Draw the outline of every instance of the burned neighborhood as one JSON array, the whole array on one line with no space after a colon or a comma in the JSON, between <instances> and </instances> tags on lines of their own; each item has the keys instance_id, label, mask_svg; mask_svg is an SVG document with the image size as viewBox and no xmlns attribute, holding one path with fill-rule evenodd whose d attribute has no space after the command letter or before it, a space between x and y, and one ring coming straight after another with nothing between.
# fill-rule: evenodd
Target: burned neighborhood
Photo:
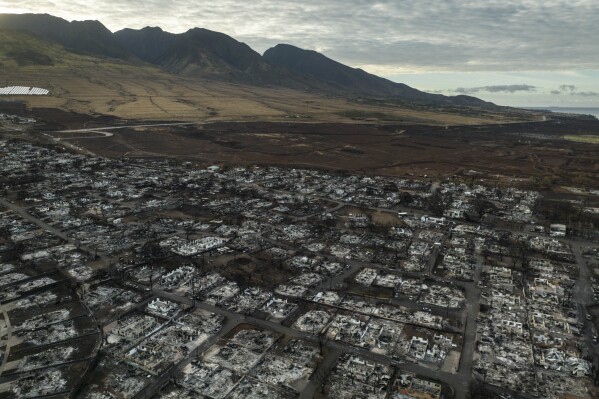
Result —
<instances>
[{"instance_id":1,"label":"burned neighborhood","mask_svg":"<svg viewBox=\"0 0 599 399\"><path fill-rule=\"evenodd\" d=\"M0 141L1 190L0 207L0 397L163 398L464 398L528 398L597 397L599 289L599 255L596 237L574 238L568 226L538 220L539 192L513 187L492 187L481 181L412 179L352 174L303 168L209 166L166 160L105 159L12 139Z\"/></svg>"}]
</instances>

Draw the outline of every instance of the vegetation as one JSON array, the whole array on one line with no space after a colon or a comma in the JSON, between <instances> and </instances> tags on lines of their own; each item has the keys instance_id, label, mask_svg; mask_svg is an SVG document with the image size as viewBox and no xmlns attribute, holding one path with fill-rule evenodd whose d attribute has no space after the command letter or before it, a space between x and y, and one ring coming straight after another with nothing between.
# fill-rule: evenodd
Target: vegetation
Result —
<instances>
[{"instance_id":1,"label":"vegetation","mask_svg":"<svg viewBox=\"0 0 599 399\"><path fill-rule=\"evenodd\" d=\"M442 216L445 210L447 210L453 201L452 193L448 192L443 193L441 189L436 189L432 194L427 200L427 209L435 216Z\"/></svg>"},{"instance_id":2,"label":"vegetation","mask_svg":"<svg viewBox=\"0 0 599 399\"><path fill-rule=\"evenodd\" d=\"M566 140L584 143L595 144L599 144L599 136L585 135L567 135L563 137Z\"/></svg>"},{"instance_id":3,"label":"vegetation","mask_svg":"<svg viewBox=\"0 0 599 399\"><path fill-rule=\"evenodd\" d=\"M35 36L23 33L4 30L0 30L0 62L6 67L52 66L56 64L63 65L73 62L80 62L85 61L85 57L75 55L66 51L65 49L58 45L47 42Z\"/></svg>"}]
</instances>

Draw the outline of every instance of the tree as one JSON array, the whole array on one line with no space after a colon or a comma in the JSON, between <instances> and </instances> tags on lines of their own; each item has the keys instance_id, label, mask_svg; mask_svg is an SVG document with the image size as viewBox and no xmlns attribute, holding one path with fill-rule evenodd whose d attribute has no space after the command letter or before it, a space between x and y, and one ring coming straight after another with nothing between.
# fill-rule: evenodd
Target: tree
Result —
<instances>
[{"instance_id":1,"label":"tree","mask_svg":"<svg viewBox=\"0 0 599 399\"><path fill-rule=\"evenodd\" d=\"M406 205L410 205L413 201L414 199L412 195L408 192L401 192L399 196L400 202L402 204Z\"/></svg>"},{"instance_id":2,"label":"tree","mask_svg":"<svg viewBox=\"0 0 599 399\"><path fill-rule=\"evenodd\" d=\"M427 208L436 216L442 216L444 212L451 204L453 200L451 193L443 193L439 187L430 196L427 201Z\"/></svg>"},{"instance_id":3,"label":"tree","mask_svg":"<svg viewBox=\"0 0 599 399\"><path fill-rule=\"evenodd\" d=\"M529 256L531 252L530 248L527 242L520 240L516 239L514 240L509 240L506 246L507 246L509 254L512 258L514 268L516 265L516 261L520 260L523 265Z\"/></svg>"},{"instance_id":4,"label":"tree","mask_svg":"<svg viewBox=\"0 0 599 399\"><path fill-rule=\"evenodd\" d=\"M6 226L2 226L4 227L0 227L0 238L8 238L11 236L9 228Z\"/></svg>"},{"instance_id":5,"label":"tree","mask_svg":"<svg viewBox=\"0 0 599 399\"><path fill-rule=\"evenodd\" d=\"M19 203L23 203L22 202L27 196L27 192L23 190L18 190L16 193L16 198Z\"/></svg>"},{"instance_id":6,"label":"tree","mask_svg":"<svg viewBox=\"0 0 599 399\"><path fill-rule=\"evenodd\" d=\"M495 212L498 208L482 194L478 193L474 199L472 200L472 204L473 208L477 215L479 220L481 220L485 214Z\"/></svg>"},{"instance_id":7,"label":"tree","mask_svg":"<svg viewBox=\"0 0 599 399\"><path fill-rule=\"evenodd\" d=\"M9 260L7 261L18 259L20 258L20 255L22 255L25 249L25 244L21 242L17 242L12 245L7 253L5 260Z\"/></svg>"},{"instance_id":8,"label":"tree","mask_svg":"<svg viewBox=\"0 0 599 399\"><path fill-rule=\"evenodd\" d=\"M163 256L163 251L158 242L154 241L149 241L144 244L142 248L141 253L149 258L159 258Z\"/></svg>"}]
</instances>

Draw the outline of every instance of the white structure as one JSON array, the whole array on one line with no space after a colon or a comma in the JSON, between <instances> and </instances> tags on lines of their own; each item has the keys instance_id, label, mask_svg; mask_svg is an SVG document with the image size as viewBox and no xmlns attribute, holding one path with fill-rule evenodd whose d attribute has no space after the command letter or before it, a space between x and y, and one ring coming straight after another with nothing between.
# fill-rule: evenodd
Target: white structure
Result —
<instances>
[{"instance_id":1,"label":"white structure","mask_svg":"<svg viewBox=\"0 0 599 399\"><path fill-rule=\"evenodd\" d=\"M421 222L426 223L440 225L445 225L446 223L446 218L444 217L440 217L442 218L427 216L426 215L421 217Z\"/></svg>"},{"instance_id":2,"label":"white structure","mask_svg":"<svg viewBox=\"0 0 599 399\"><path fill-rule=\"evenodd\" d=\"M567 228L566 229L566 225L562 224L552 224L550 227L550 236L555 237L565 237Z\"/></svg>"},{"instance_id":3,"label":"white structure","mask_svg":"<svg viewBox=\"0 0 599 399\"><path fill-rule=\"evenodd\" d=\"M178 305L173 302L159 298L156 298L150 302L147 306L148 311L155 314L161 315L165 317L172 317L178 310Z\"/></svg>"},{"instance_id":4,"label":"white structure","mask_svg":"<svg viewBox=\"0 0 599 399\"><path fill-rule=\"evenodd\" d=\"M36 96L44 95L49 95L49 90L41 88L34 87L14 86L10 86L8 87L0 88L0 95L38 95Z\"/></svg>"},{"instance_id":5,"label":"white structure","mask_svg":"<svg viewBox=\"0 0 599 399\"><path fill-rule=\"evenodd\" d=\"M456 219L463 219L465 218L465 214L463 210L454 208L452 208L444 211L443 215L447 218Z\"/></svg>"}]
</instances>

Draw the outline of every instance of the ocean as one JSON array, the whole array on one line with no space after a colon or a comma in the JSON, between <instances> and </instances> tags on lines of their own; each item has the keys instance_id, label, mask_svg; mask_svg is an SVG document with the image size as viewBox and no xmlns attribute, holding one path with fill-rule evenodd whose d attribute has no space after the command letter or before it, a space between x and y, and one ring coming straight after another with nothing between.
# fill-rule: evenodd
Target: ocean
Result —
<instances>
[{"instance_id":1,"label":"ocean","mask_svg":"<svg viewBox=\"0 0 599 399\"><path fill-rule=\"evenodd\" d=\"M531 107L527 109L542 110L548 110L552 112L565 113L577 114L592 115L599 119L599 108L587 108L565 107Z\"/></svg>"}]
</instances>

